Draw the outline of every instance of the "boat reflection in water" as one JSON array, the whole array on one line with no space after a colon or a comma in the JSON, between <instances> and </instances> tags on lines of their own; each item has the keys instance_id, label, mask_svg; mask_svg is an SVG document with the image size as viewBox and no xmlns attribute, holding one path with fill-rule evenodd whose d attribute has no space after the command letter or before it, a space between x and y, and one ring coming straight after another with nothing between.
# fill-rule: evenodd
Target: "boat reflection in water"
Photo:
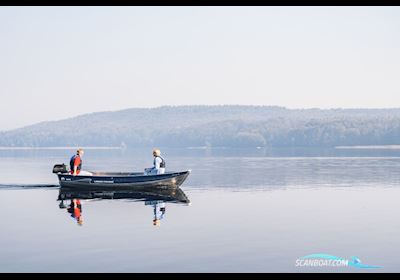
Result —
<instances>
[{"instance_id":1,"label":"boat reflection in water","mask_svg":"<svg viewBox=\"0 0 400 280\"><path fill-rule=\"evenodd\" d=\"M67 211L76 221L78 225L83 225L82 208L82 200L103 199L131 199L135 201L140 201L153 208L153 225L158 226L166 213L166 203L176 203L190 205L190 201L184 192L179 188L159 187L154 188L146 187L141 188L136 186L134 189L121 189L115 190L96 188L79 188L75 187L71 188L65 187L60 188L58 197L58 201L60 201L59 208L62 209L67 209ZM64 204L68 201L67 205Z\"/></svg>"}]
</instances>

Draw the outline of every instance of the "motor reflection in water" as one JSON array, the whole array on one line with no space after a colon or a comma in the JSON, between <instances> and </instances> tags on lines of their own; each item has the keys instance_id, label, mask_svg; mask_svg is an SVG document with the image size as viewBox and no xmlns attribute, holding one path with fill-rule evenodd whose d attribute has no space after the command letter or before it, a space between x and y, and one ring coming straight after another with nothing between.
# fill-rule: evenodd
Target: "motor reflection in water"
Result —
<instances>
[{"instance_id":1,"label":"motor reflection in water","mask_svg":"<svg viewBox=\"0 0 400 280\"><path fill-rule=\"evenodd\" d=\"M178 203L188 205L190 205L190 201L184 192L179 188L159 187L155 188L143 187L144 188L137 187L129 189L120 189L116 190L93 188L71 188L61 187L59 191L58 201L60 201L59 208L62 209L66 209L70 216L76 221L79 226L83 225L83 217L82 200L102 199L130 199L136 201L144 201L144 204L153 208L153 226L159 226L166 212L166 203Z\"/></svg>"}]
</instances>

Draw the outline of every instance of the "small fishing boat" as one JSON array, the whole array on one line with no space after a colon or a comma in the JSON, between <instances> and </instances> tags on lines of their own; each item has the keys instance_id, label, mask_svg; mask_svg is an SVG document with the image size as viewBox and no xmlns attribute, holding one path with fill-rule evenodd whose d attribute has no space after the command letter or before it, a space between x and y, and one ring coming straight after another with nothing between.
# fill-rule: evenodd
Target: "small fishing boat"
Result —
<instances>
[{"instance_id":1,"label":"small fishing boat","mask_svg":"<svg viewBox=\"0 0 400 280\"><path fill-rule=\"evenodd\" d=\"M103 189L122 188L145 188L149 187L170 188L178 188L184 182L191 172L190 170L177 172L166 172L163 174L151 175L147 175L141 172L126 173L122 172L90 172L90 175L80 175L74 176L67 172L62 165L55 165L53 169L53 173L57 174L59 181L60 187L94 187Z\"/></svg>"}]
</instances>

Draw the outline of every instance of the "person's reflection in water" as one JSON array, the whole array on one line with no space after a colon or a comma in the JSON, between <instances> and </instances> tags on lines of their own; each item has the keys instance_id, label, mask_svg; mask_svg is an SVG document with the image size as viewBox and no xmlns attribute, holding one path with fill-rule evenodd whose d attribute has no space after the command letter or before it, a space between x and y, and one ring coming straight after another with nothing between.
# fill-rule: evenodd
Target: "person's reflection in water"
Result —
<instances>
[{"instance_id":1,"label":"person's reflection in water","mask_svg":"<svg viewBox=\"0 0 400 280\"><path fill-rule=\"evenodd\" d=\"M105 191L100 189L92 188L93 189L65 188L61 187L58 194L59 208L62 209L66 209L68 214L76 221L78 225L82 226L84 221L82 217L82 201L97 201L100 199L110 199L114 200L121 199L123 200L130 199L135 202L139 202L152 208L152 211L148 208L149 227L150 225L150 218L154 226L160 226L165 216L167 203L176 203L190 205L190 201L183 191L179 188L173 189L166 188L130 190L109 190Z\"/></svg>"},{"instance_id":2,"label":"person's reflection in water","mask_svg":"<svg viewBox=\"0 0 400 280\"><path fill-rule=\"evenodd\" d=\"M71 203L67 209L68 212L71 213L71 217L72 217L76 220L78 225L82 226L83 224L82 211L82 207L81 203L79 199L73 199L72 198Z\"/></svg>"},{"instance_id":3,"label":"person's reflection in water","mask_svg":"<svg viewBox=\"0 0 400 280\"><path fill-rule=\"evenodd\" d=\"M154 210L154 214L153 225L156 226L160 226L161 221L163 218L165 214L166 209L165 204L163 201L155 201L153 204Z\"/></svg>"}]
</instances>

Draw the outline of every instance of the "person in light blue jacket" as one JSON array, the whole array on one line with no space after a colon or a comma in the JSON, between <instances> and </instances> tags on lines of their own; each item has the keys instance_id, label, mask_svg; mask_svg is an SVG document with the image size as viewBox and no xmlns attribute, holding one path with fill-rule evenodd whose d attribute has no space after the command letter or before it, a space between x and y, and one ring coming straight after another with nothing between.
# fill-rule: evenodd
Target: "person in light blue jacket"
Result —
<instances>
[{"instance_id":1,"label":"person in light blue jacket","mask_svg":"<svg viewBox=\"0 0 400 280\"><path fill-rule=\"evenodd\" d=\"M159 149L153 149L153 154L154 158L153 163L153 167L145 169L145 174L148 175L153 175L164 174L166 165L165 160L161 157L161 153Z\"/></svg>"}]
</instances>

